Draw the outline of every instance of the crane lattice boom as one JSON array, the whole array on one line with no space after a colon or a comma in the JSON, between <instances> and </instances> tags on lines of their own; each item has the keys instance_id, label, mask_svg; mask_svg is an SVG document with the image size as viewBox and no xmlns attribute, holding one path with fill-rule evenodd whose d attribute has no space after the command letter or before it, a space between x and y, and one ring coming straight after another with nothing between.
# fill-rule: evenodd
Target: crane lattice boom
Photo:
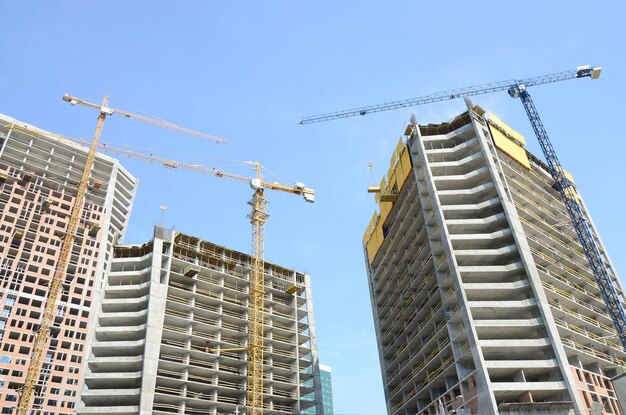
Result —
<instances>
[{"instance_id":1,"label":"crane lattice boom","mask_svg":"<svg viewBox=\"0 0 626 415\"><path fill-rule=\"evenodd\" d=\"M424 96L374 105L361 107L335 112L306 117L301 120L298 124L310 124L374 113L438 102L461 98L465 96L472 96L507 90L519 84L523 84L527 86L531 86L590 76L593 80L600 76L601 68L597 67L583 66L573 70L566 71L520 80L508 80L443 91Z\"/></svg>"},{"instance_id":2,"label":"crane lattice boom","mask_svg":"<svg viewBox=\"0 0 626 415\"><path fill-rule=\"evenodd\" d=\"M73 105L79 104L99 111L107 115L119 114L129 118L136 119L157 126L174 130L186 134L204 138L220 143L225 143L223 139L194 130L180 126L170 122L158 119L151 118L141 115L136 114L123 110L113 108L106 106L102 106L82 100L82 99L65 94L63 100Z\"/></svg>"},{"instance_id":3,"label":"crane lattice boom","mask_svg":"<svg viewBox=\"0 0 626 415\"><path fill-rule=\"evenodd\" d=\"M258 172L256 177L252 177L226 172L220 169L199 164L194 164L186 163L149 154L140 153L130 150L113 147L103 143L98 145L98 150L105 153L118 155L137 160L159 164L167 168L184 170L189 172L209 175L249 184L255 189L260 188L284 192L303 196L307 202L313 202L315 193L313 189L306 188L303 184L299 183L292 185L264 181ZM89 144L84 140L64 138L83 145ZM259 163L254 162L247 163L257 167L262 167Z\"/></svg>"}]
</instances>

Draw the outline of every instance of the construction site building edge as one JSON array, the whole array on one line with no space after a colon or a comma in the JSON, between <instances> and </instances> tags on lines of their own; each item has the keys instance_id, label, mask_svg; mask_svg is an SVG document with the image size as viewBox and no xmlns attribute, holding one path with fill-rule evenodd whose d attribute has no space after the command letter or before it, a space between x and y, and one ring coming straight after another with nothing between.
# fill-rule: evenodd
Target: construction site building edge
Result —
<instances>
[{"instance_id":1,"label":"construction site building edge","mask_svg":"<svg viewBox=\"0 0 626 415\"><path fill-rule=\"evenodd\" d=\"M195 237L156 226L153 240L141 245L120 245L116 247L97 322L82 395L82 405L76 413L83 415L110 414L246 414L249 278L250 256ZM310 279L307 275L265 261L264 394L264 413L271 415L304 414L323 414Z\"/></svg>"},{"instance_id":2,"label":"construction site building edge","mask_svg":"<svg viewBox=\"0 0 626 415\"><path fill-rule=\"evenodd\" d=\"M525 138L504 122L467 101L468 110L446 123L425 125L409 122L391 157L389 170L378 186L369 186L379 205L364 233L363 244L382 376L388 413L392 415L495 415L532 414L577 415L624 414L623 402L626 355L565 207L546 164L525 149ZM621 301L624 291L595 227L591 224ZM576 193L579 202L585 209L581 194Z\"/></svg>"},{"instance_id":3,"label":"construction site building edge","mask_svg":"<svg viewBox=\"0 0 626 415\"><path fill-rule=\"evenodd\" d=\"M0 413L15 413L21 388L24 384L38 328L42 320L50 285L58 259L62 240L65 236L71 211L87 157L88 149L61 137L0 114L0 308ZM115 243L125 235L138 181L114 159L97 153L77 232L71 252L48 341L43 356L30 413L34 415L75 413L89 348L89 332L100 295L101 286L111 262Z\"/></svg>"},{"instance_id":4,"label":"construction site building edge","mask_svg":"<svg viewBox=\"0 0 626 415\"><path fill-rule=\"evenodd\" d=\"M40 373L29 415L112 414L246 414L247 317L250 256L192 236L156 226L153 239L141 245L121 245L139 181L111 157L98 153L89 183L86 201ZM41 320L60 246L89 149L63 137L0 114L0 364L0 413L15 413L28 367L38 324ZM303 414L324 415L309 275L265 262L266 287L264 413L270 415Z\"/></svg>"}]
</instances>

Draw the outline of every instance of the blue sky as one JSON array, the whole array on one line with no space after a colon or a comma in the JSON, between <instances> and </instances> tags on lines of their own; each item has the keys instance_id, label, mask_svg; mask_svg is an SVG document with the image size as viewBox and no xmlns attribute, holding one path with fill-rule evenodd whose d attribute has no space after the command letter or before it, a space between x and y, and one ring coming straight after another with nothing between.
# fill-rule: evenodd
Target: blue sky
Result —
<instances>
[{"instance_id":1,"label":"blue sky","mask_svg":"<svg viewBox=\"0 0 626 415\"><path fill-rule=\"evenodd\" d=\"M91 137L97 115L93 110L69 106L60 99L65 92L96 102L111 94L111 106L150 114L226 139L228 144L218 145L126 119L111 117L104 126L103 141L184 161L217 166L236 173L253 174L250 169L232 164L228 160L258 160L277 175L266 178L287 183L300 181L317 190L317 202L312 206L291 195L269 193L271 216L267 225L266 259L312 274L319 353L323 363L332 366L335 408L337 414L384 414L385 408L360 237L376 206L367 191L371 161L376 183L387 170L390 155L412 111L421 123L441 123L465 109L461 100L308 126L297 125L302 116L428 94L436 91L499 80L552 73L585 64L600 65L604 70L599 81L577 80L536 87L531 92L562 163L573 174L619 272L626 276L624 201L626 139L623 126L626 89L624 6L620 1L480 2L267 1L263 2L215 1L0 1L0 112L51 131L75 137ZM124 165L141 180L126 242L146 242L161 214L158 206L166 204L165 225L248 253L252 234L246 218L251 191L247 185L206 176L170 171L156 165L124 160ZM540 152L521 105L504 93L474 98L527 137L531 151Z\"/></svg>"}]
</instances>

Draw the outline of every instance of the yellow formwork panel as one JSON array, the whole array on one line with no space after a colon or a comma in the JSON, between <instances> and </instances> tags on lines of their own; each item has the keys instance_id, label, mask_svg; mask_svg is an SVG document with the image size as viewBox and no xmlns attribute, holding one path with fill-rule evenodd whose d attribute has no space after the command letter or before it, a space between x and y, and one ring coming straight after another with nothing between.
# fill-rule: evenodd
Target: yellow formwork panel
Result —
<instances>
[{"instance_id":1,"label":"yellow formwork panel","mask_svg":"<svg viewBox=\"0 0 626 415\"><path fill-rule=\"evenodd\" d=\"M401 189L404 182L405 176L403 166L399 159L394 170L398 186L398 191Z\"/></svg>"},{"instance_id":2,"label":"yellow formwork panel","mask_svg":"<svg viewBox=\"0 0 626 415\"><path fill-rule=\"evenodd\" d=\"M569 189L570 189L572 194L573 194L573 198L574 198L577 204L581 205L581 200L579 195L576 189L572 186L570 186ZM569 198L571 197L569 193L567 192L564 194Z\"/></svg>"},{"instance_id":3,"label":"yellow formwork panel","mask_svg":"<svg viewBox=\"0 0 626 415\"><path fill-rule=\"evenodd\" d=\"M368 262L371 264L373 261L378 250L378 247L377 242L375 236L374 236L367 242L366 247L367 254L368 258Z\"/></svg>"},{"instance_id":4,"label":"yellow formwork panel","mask_svg":"<svg viewBox=\"0 0 626 415\"><path fill-rule=\"evenodd\" d=\"M395 168L395 164L392 165L391 164L386 175L388 185L387 189L390 190L393 188L392 182L395 182L395 177L394 172Z\"/></svg>"},{"instance_id":5,"label":"yellow formwork panel","mask_svg":"<svg viewBox=\"0 0 626 415\"><path fill-rule=\"evenodd\" d=\"M377 249L381 246L384 240L384 236L382 227L383 225L383 221L379 220L376 226L374 234L376 235L376 239L378 244L378 248Z\"/></svg>"},{"instance_id":6,"label":"yellow formwork panel","mask_svg":"<svg viewBox=\"0 0 626 415\"><path fill-rule=\"evenodd\" d=\"M382 230L382 221L379 219L376 225L375 230L372 234L370 240L367 242L366 247L368 258L369 263L372 263L382 244L384 238Z\"/></svg>"},{"instance_id":7,"label":"yellow formwork panel","mask_svg":"<svg viewBox=\"0 0 626 415\"><path fill-rule=\"evenodd\" d=\"M391 155L391 156L389 164L389 172L393 170L394 169L397 162L397 155L395 151L394 149L394 151Z\"/></svg>"},{"instance_id":8,"label":"yellow formwork panel","mask_svg":"<svg viewBox=\"0 0 626 415\"><path fill-rule=\"evenodd\" d=\"M393 202L381 202L380 205L380 220L383 224L385 222L390 212L393 205Z\"/></svg>"},{"instance_id":9,"label":"yellow formwork panel","mask_svg":"<svg viewBox=\"0 0 626 415\"><path fill-rule=\"evenodd\" d=\"M491 122L495 124L503 130L514 139L524 146L526 145L526 141L524 137L518 132L509 126L496 116L492 113L489 113L489 118Z\"/></svg>"},{"instance_id":10,"label":"yellow formwork panel","mask_svg":"<svg viewBox=\"0 0 626 415\"><path fill-rule=\"evenodd\" d=\"M405 147L405 144L402 137L400 137L395 149L394 153L396 156L396 161L398 161Z\"/></svg>"},{"instance_id":11,"label":"yellow formwork panel","mask_svg":"<svg viewBox=\"0 0 626 415\"><path fill-rule=\"evenodd\" d=\"M569 173L569 172L562 168L560 168L561 171L568 181L574 185L575 183L573 176ZM573 194L575 199L578 204L581 204L581 201L580 196L577 191L575 187L576 186L570 186L569 188ZM567 193L565 194L569 197ZM556 168L559 169L559 167Z\"/></svg>"},{"instance_id":12,"label":"yellow formwork panel","mask_svg":"<svg viewBox=\"0 0 626 415\"><path fill-rule=\"evenodd\" d=\"M412 166L408 148L405 147L405 152L404 150L400 158L400 161L402 165L404 173L405 173L405 180L412 171Z\"/></svg>"},{"instance_id":13,"label":"yellow formwork panel","mask_svg":"<svg viewBox=\"0 0 626 415\"><path fill-rule=\"evenodd\" d=\"M397 191L399 188L396 177L395 170L393 170L388 178L387 192L385 193L392 193L394 187Z\"/></svg>"},{"instance_id":14,"label":"yellow formwork panel","mask_svg":"<svg viewBox=\"0 0 626 415\"><path fill-rule=\"evenodd\" d=\"M379 185L380 187L380 192L376 193L375 195L375 199L376 203L380 203L381 194L385 191L387 183L386 178L384 175L381 180Z\"/></svg>"},{"instance_id":15,"label":"yellow formwork panel","mask_svg":"<svg viewBox=\"0 0 626 415\"><path fill-rule=\"evenodd\" d=\"M378 242L382 244L385 237L383 234L383 221L381 220L380 219L376 225L376 229L374 233L376 234L376 239L378 239Z\"/></svg>"},{"instance_id":16,"label":"yellow formwork panel","mask_svg":"<svg viewBox=\"0 0 626 415\"><path fill-rule=\"evenodd\" d=\"M405 145L404 149L399 156L398 162L396 168L396 175L398 183L398 190L401 190L412 169L407 147Z\"/></svg>"},{"instance_id":17,"label":"yellow formwork panel","mask_svg":"<svg viewBox=\"0 0 626 415\"><path fill-rule=\"evenodd\" d=\"M567 171L566 170L561 168L561 170L564 175L571 183L575 183L573 176Z\"/></svg>"},{"instance_id":18,"label":"yellow formwork panel","mask_svg":"<svg viewBox=\"0 0 626 415\"><path fill-rule=\"evenodd\" d=\"M514 160L524 167L529 170L531 169L530 162L526 153L525 149L514 141L509 138L501 132L496 128L490 125L489 127L496 146Z\"/></svg>"},{"instance_id":19,"label":"yellow formwork panel","mask_svg":"<svg viewBox=\"0 0 626 415\"><path fill-rule=\"evenodd\" d=\"M369 241L370 237L374 231L374 228L379 215L375 210L373 214L373 215L364 233L363 238L363 243L366 244L368 240Z\"/></svg>"}]
</instances>

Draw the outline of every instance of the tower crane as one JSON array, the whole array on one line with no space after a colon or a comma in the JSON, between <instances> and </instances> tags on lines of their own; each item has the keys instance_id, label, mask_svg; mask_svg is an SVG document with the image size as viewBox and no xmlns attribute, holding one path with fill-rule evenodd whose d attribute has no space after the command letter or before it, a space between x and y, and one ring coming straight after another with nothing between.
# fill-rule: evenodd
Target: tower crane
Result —
<instances>
[{"instance_id":1,"label":"tower crane","mask_svg":"<svg viewBox=\"0 0 626 415\"><path fill-rule=\"evenodd\" d=\"M623 347L626 349L626 314L614 284L612 273L599 246L598 241L586 212L578 201L574 185L566 176L527 88L532 86L585 77L596 79L600 76L601 67L581 66L572 70L518 80L508 80L449 90L435 93L425 96L317 115L303 118L299 124L309 124L345 118L443 101L501 91L507 91L512 98L520 98L538 140L553 179L565 205L577 235L590 266Z\"/></svg>"},{"instance_id":2,"label":"tower crane","mask_svg":"<svg viewBox=\"0 0 626 415\"><path fill-rule=\"evenodd\" d=\"M39 375L44 351L47 347L51 327L53 323L57 299L62 289L62 285L66 274L72 249L80 221L90 177L94 164L99 141L102 130L106 117L113 114L120 114L130 118L134 118L151 124L168 128L187 134L218 140L214 137L161 120L157 120L108 107L109 97L104 98L101 105L93 104L65 94L63 100L71 103L84 105L98 110L99 114L93 138L90 145L82 175L76 191L76 195L71 208L69 222L61 246L45 304L42 320L35 338L35 341L25 380L20 397L17 410L17 415L27 415Z\"/></svg>"},{"instance_id":3,"label":"tower crane","mask_svg":"<svg viewBox=\"0 0 626 415\"><path fill-rule=\"evenodd\" d=\"M252 225L252 246L250 270L250 287L249 330L248 347L228 350L248 350L248 368L247 397L248 415L263 415L263 360L264 346L263 341L264 311L264 230L267 217L265 189L279 191L296 195L302 195L305 201L311 203L315 201L315 191L306 187L301 183L296 183L292 186L273 182L268 182L263 179L260 162L247 162L255 167L255 178L226 172L219 169L197 164L190 164L153 155L145 154L125 149L121 149L98 142L96 146L99 151L110 154L118 155L137 160L159 164L167 168L183 170L190 172L208 175L249 184L254 191L253 197L249 203L252 209L248 217ZM86 146L90 145L89 141L70 138L56 134L36 132L45 138L66 141L71 141ZM19 126L13 126L24 131L29 129Z\"/></svg>"},{"instance_id":4,"label":"tower crane","mask_svg":"<svg viewBox=\"0 0 626 415\"><path fill-rule=\"evenodd\" d=\"M585 77L591 77L591 79L597 79L600 75L601 71L601 67L581 66L576 69L519 80L507 80L454 89L434 93L419 97L389 102L368 106L360 107L329 113L322 114L306 117L300 120L299 124L309 124L322 122L357 116L363 116L368 114L444 101L470 96L481 95L501 91L507 91L516 85L522 84L526 87Z\"/></svg>"},{"instance_id":5,"label":"tower crane","mask_svg":"<svg viewBox=\"0 0 626 415\"><path fill-rule=\"evenodd\" d=\"M156 156L113 147L101 143L97 148L103 152L122 156L137 160L160 164L167 168L184 170L190 172L204 174L245 183L249 183L254 192L252 198L248 203L251 207L251 212L247 215L252 225L252 245L250 271L250 285L248 347L228 349L229 350L248 350L247 399L248 415L263 415L263 393L264 311L265 307L264 302L264 232L267 215L267 201L265 193L265 189L301 195L306 202L313 203L315 198L315 191L306 187L301 183L296 183L291 186L273 182L264 181L261 170L262 166L257 162L247 162L255 167L255 177L251 177L225 172L219 169L197 164L189 164ZM87 143L79 139L78 142Z\"/></svg>"}]
</instances>

